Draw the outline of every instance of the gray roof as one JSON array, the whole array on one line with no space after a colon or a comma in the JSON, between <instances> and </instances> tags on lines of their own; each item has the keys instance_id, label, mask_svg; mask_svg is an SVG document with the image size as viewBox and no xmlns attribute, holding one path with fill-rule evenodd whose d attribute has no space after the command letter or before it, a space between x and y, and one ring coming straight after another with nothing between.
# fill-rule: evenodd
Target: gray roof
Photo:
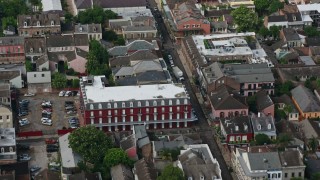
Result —
<instances>
[{"instance_id":1,"label":"gray roof","mask_svg":"<svg viewBox=\"0 0 320 180\"><path fill-rule=\"evenodd\" d=\"M0 142L0 147L11 146L15 146L16 144L15 129L13 128L0 128L0 133L1 137Z\"/></svg>"},{"instance_id":2,"label":"gray roof","mask_svg":"<svg viewBox=\"0 0 320 180\"><path fill-rule=\"evenodd\" d=\"M132 52L134 52L140 50L154 50L155 48L154 44L151 43L144 40L136 40L130 43L125 46L116 46L108 50L110 56L124 56Z\"/></svg>"},{"instance_id":3,"label":"gray roof","mask_svg":"<svg viewBox=\"0 0 320 180\"><path fill-rule=\"evenodd\" d=\"M274 123L274 119L271 115L267 116L262 113L260 113L257 115L253 114L250 115L250 118L252 125L254 133L257 134L267 132L276 132L276 128ZM260 114L260 118L259 115ZM260 126L260 130L259 128Z\"/></svg>"},{"instance_id":4,"label":"gray roof","mask_svg":"<svg viewBox=\"0 0 320 180\"><path fill-rule=\"evenodd\" d=\"M219 28L227 28L228 26L227 21L217 21L215 22L211 22L210 24L212 25L210 26L216 29Z\"/></svg>"},{"instance_id":5,"label":"gray roof","mask_svg":"<svg viewBox=\"0 0 320 180\"><path fill-rule=\"evenodd\" d=\"M110 170L111 176L111 178L115 180L134 180L133 174L130 168L124 165L120 164L112 167L111 168L111 172Z\"/></svg>"},{"instance_id":6,"label":"gray roof","mask_svg":"<svg viewBox=\"0 0 320 180\"><path fill-rule=\"evenodd\" d=\"M257 93L256 92L256 97L257 107L258 111L261 111L268 107L273 106L271 105L275 105L274 104L272 100L269 95L268 95L266 91L262 90Z\"/></svg>"},{"instance_id":7,"label":"gray roof","mask_svg":"<svg viewBox=\"0 0 320 180\"><path fill-rule=\"evenodd\" d=\"M296 107L289 96L286 94L283 95L279 97L274 97L273 100L275 103L284 103L286 105L290 105L292 108L292 113L298 113L298 111Z\"/></svg>"},{"instance_id":8,"label":"gray roof","mask_svg":"<svg viewBox=\"0 0 320 180\"><path fill-rule=\"evenodd\" d=\"M24 37L16 36L12 36L8 37L0 37L0 44L1 46L6 45L19 45L23 46L24 44Z\"/></svg>"},{"instance_id":9,"label":"gray roof","mask_svg":"<svg viewBox=\"0 0 320 180\"><path fill-rule=\"evenodd\" d=\"M186 144L182 141L153 141L153 145L155 149L155 151L160 151L164 149L176 149L182 147L184 147Z\"/></svg>"},{"instance_id":10,"label":"gray roof","mask_svg":"<svg viewBox=\"0 0 320 180\"><path fill-rule=\"evenodd\" d=\"M296 102L300 109L304 112L319 112L320 110L320 103L316 96L307 88L301 85L299 85L299 86L291 90L292 97Z\"/></svg>"},{"instance_id":11,"label":"gray roof","mask_svg":"<svg viewBox=\"0 0 320 180\"><path fill-rule=\"evenodd\" d=\"M214 175L217 178L221 178L216 170L218 169L218 164L217 164L213 162L212 161L210 157L210 153L207 148L201 147L200 148L196 148L190 149L186 151L182 154L178 158L182 166L186 178L201 179L200 177L203 176L205 180L206 179L213 179Z\"/></svg>"},{"instance_id":12,"label":"gray roof","mask_svg":"<svg viewBox=\"0 0 320 180\"><path fill-rule=\"evenodd\" d=\"M74 42L75 46L89 46L89 42L88 35L84 34L74 34Z\"/></svg>"},{"instance_id":13,"label":"gray roof","mask_svg":"<svg viewBox=\"0 0 320 180\"><path fill-rule=\"evenodd\" d=\"M60 25L60 17L58 13L47 13L49 14L44 14L26 15L19 15L18 18L18 28L23 28L24 26L24 22L27 22L27 25L30 26L37 26L37 22L39 21L41 26L51 26L51 22L53 21L55 26L56 25Z\"/></svg>"},{"instance_id":14,"label":"gray roof","mask_svg":"<svg viewBox=\"0 0 320 180\"><path fill-rule=\"evenodd\" d=\"M145 7L146 5L146 1L144 0L132 0L128 1L124 0L111 1L103 0L105 1L97 0L77 0L75 2L77 9L86 9L91 8L92 4L95 6L98 6L104 8L113 8L130 7Z\"/></svg>"},{"instance_id":15,"label":"gray roof","mask_svg":"<svg viewBox=\"0 0 320 180\"><path fill-rule=\"evenodd\" d=\"M52 61L56 62L63 61L68 61L68 62L73 60L76 59L76 55L75 51L64 51L60 52L49 52L47 53L48 57L49 60Z\"/></svg>"},{"instance_id":16,"label":"gray roof","mask_svg":"<svg viewBox=\"0 0 320 180\"><path fill-rule=\"evenodd\" d=\"M300 39L299 35L295 29L291 28L283 28L282 30L285 37L286 41L295 41L300 40Z\"/></svg>"},{"instance_id":17,"label":"gray roof","mask_svg":"<svg viewBox=\"0 0 320 180\"><path fill-rule=\"evenodd\" d=\"M44 37L31 37L29 38L25 38L25 52L28 53L45 53L46 48L46 44L45 39ZM31 50L32 47L32 52L30 52Z\"/></svg>"},{"instance_id":18,"label":"gray roof","mask_svg":"<svg viewBox=\"0 0 320 180\"><path fill-rule=\"evenodd\" d=\"M242 83L250 83L269 82L274 82L275 80L273 74L270 69L266 63L261 63L263 64L229 64L222 66L222 70L224 74L230 77L233 77L237 82Z\"/></svg>"},{"instance_id":19,"label":"gray roof","mask_svg":"<svg viewBox=\"0 0 320 180\"><path fill-rule=\"evenodd\" d=\"M307 56L299 56L299 59L307 66L311 66L316 65L316 64L312 58L313 57Z\"/></svg>"},{"instance_id":20,"label":"gray roof","mask_svg":"<svg viewBox=\"0 0 320 180\"><path fill-rule=\"evenodd\" d=\"M135 146L135 142L136 143L133 135L129 136L125 138L120 141L120 147L124 150L126 151L127 150Z\"/></svg>"},{"instance_id":21,"label":"gray roof","mask_svg":"<svg viewBox=\"0 0 320 180\"><path fill-rule=\"evenodd\" d=\"M126 31L139 31L137 32L144 31L152 31L157 30L155 27L151 26L127 26L123 28L124 33Z\"/></svg>"},{"instance_id":22,"label":"gray roof","mask_svg":"<svg viewBox=\"0 0 320 180\"><path fill-rule=\"evenodd\" d=\"M64 135L59 137L59 143L61 155L62 167L67 168L72 168L77 167L78 162L82 161L82 157L78 154L74 152L73 151L69 146L69 141L68 136L69 138L70 133L68 133Z\"/></svg>"},{"instance_id":23,"label":"gray roof","mask_svg":"<svg viewBox=\"0 0 320 180\"><path fill-rule=\"evenodd\" d=\"M279 152L279 155L281 163L283 167L298 167L305 166L300 155L299 151L295 150L289 150L287 151Z\"/></svg>"},{"instance_id":24,"label":"gray roof","mask_svg":"<svg viewBox=\"0 0 320 180\"><path fill-rule=\"evenodd\" d=\"M157 178L157 172L152 163L153 162L146 162L145 159L141 159L134 164L135 172L136 175L139 180L156 180Z\"/></svg>"},{"instance_id":25,"label":"gray roof","mask_svg":"<svg viewBox=\"0 0 320 180\"><path fill-rule=\"evenodd\" d=\"M67 47L74 46L74 42L73 35L48 35L46 39L47 46L48 48L51 47Z\"/></svg>"},{"instance_id":26,"label":"gray roof","mask_svg":"<svg viewBox=\"0 0 320 180\"><path fill-rule=\"evenodd\" d=\"M142 72L137 74L136 78L137 78L138 83L145 84L149 84L160 83L162 82L167 83L167 78L165 72L161 71L153 70L149 71Z\"/></svg>"},{"instance_id":27,"label":"gray roof","mask_svg":"<svg viewBox=\"0 0 320 180\"><path fill-rule=\"evenodd\" d=\"M268 22L286 22L287 20L286 16L284 15L270 15L272 16L268 16Z\"/></svg>"},{"instance_id":28,"label":"gray roof","mask_svg":"<svg viewBox=\"0 0 320 180\"><path fill-rule=\"evenodd\" d=\"M0 81L11 80L21 75L20 71L16 71L4 70L5 71L0 71Z\"/></svg>"},{"instance_id":29,"label":"gray roof","mask_svg":"<svg viewBox=\"0 0 320 180\"><path fill-rule=\"evenodd\" d=\"M134 130L135 138L137 142L138 147L141 148L145 145L150 144L150 141L144 125L134 125Z\"/></svg>"},{"instance_id":30,"label":"gray roof","mask_svg":"<svg viewBox=\"0 0 320 180\"><path fill-rule=\"evenodd\" d=\"M232 92L229 88L223 85L219 87L214 91L210 93L210 101L215 110L238 109L247 109L248 107L239 100Z\"/></svg>"},{"instance_id":31,"label":"gray roof","mask_svg":"<svg viewBox=\"0 0 320 180\"><path fill-rule=\"evenodd\" d=\"M231 9L223 9L217 10L213 9L211 10L206 10L205 13L205 17L220 17L226 14L230 14L231 13Z\"/></svg>"},{"instance_id":32,"label":"gray roof","mask_svg":"<svg viewBox=\"0 0 320 180\"><path fill-rule=\"evenodd\" d=\"M102 33L102 31L101 24L76 24L74 27L74 33L77 34L93 33Z\"/></svg>"},{"instance_id":33,"label":"gray roof","mask_svg":"<svg viewBox=\"0 0 320 180\"><path fill-rule=\"evenodd\" d=\"M262 153L248 153L248 159L252 171L257 170L281 170L281 164L278 152L266 152Z\"/></svg>"},{"instance_id":34,"label":"gray roof","mask_svg":"<svg viewBox=\"0 0 320 180\"><path fill-rule=\"evenodd\" d=\"M247 116L239 116L237 117L233 117L226 119L220 119L222 125L227 135L228 134L243 134L252 133L252 128L250 120L251 119ZM236 125L238 128L238 130L236 130Z\"/></svg>"},{"instance_id":35,"label":"gray roof","mask_svg":"<svg viewBox=\"0 0 320 180\"><path fill-rule=\"evenodd\" d=\"M0 97L11 97L10 86L10 84L0 84Z\"/></svg>"}]
</instances>

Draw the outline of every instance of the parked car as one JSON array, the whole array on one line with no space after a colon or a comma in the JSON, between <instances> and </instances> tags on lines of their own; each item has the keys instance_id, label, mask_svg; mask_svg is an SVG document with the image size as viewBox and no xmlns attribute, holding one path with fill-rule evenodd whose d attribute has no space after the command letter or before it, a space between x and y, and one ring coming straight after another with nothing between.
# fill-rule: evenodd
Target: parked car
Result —
<instances>
[{"instance_id":1,"label":"parked car","mask_svg":"<svg viewBox=\"0 0 320 180\"><path fill-rule=\"evenodd\" d=\"M31 148L27 145L21 144L17 144L17 149L20 150L28 150Z\"/></svg>"},{"instance_id":2,"label":"parked car","mask_svg":"<svg viewBox=\"0 0 320 180\"><path fill-rule=\"evenodd\" d=\"M65 112L69 115L73 115L77 113L77 111L72 110Z\"/></svg>"},{"instance_id":3,"label":"parked car","mask_svg":"<svg viewBox=\"0 0 320 180\"><path fill-rule=\"evenodd\" d=\"M33 93L28 93L23 95L26 97L31 97L36 95Z\"/></svg>"},{"instance_id":4,"label":"parked car","mask_svg":"<svg viewBox=\"0 0 320 180\"><path fill-rule=\"evenodd\" d=\"M77 96L78 92L79 91L72 91L72 96Z\"/></svg>"},{"instance_id":5,"label":"parked car","mask_svg":"<svg viewBox=\"0 0 320 180\"><path fill-rule=\"evenodd\" d=\"M20 117L28 115L28 112L22 111L17 115Z\"/></svg>"},{"instance_id":6,"label":"parked car","mask_svg":"<svg viewBox=\"0 0 320 180\"><path fill-rule=\"evenodd\" d=\"M20 161L28 161L32 158L27 154L21 154L19 157Z\"/></svg>"},{"instance_id":7,"label":"parked car","mask_svg":"<svg viewBox=\"0 0 320 180\"><path fill-rule=\"evenodd\" d=\"M50 115L52 114L42 113L42 117L45 118L49 118L50 120L52 116Z\"/></svg>"},{"instance_id":8,"label":"parked car","mask_svg":"<svg viewBox=\"0 0 320 180\"><path fill-rule=\"evenodd\" d=\"M31 123L26 119L28 118L24 118L24 119L19 120L19 124L22 128L22 126L25 126Z\"/></svg>"},{"instance_id":9,"label":"parked car","mask_svg":"<svg viewBox=\"0 0 320 180\"><path fill-rule=\"evenodd\" d=\"M52 108L42 108L43 111L52 112Z\"/></svg>"},{"instance_id":10,"label":"parked car","mask_svg":"<svg viewBox=\"0 0 320 180\"><path fill-rule=\"evenodd\" d=\"M49 138L50 139L45 139L45 143L48 144L54 144L58 143L58 140L57 139Z\"/></svg>"},{"instance_id":11,"label":"parked car","mask_svg":"<svg viewBox=\"0 0 320 180\"><path fill-rule=\"evenodd\" d=\"M53 121L49 118L43 117L42 116L41 121L51 121L49 122Z\"/></svg>"},{"instance_id":12,"label":"parked car","mask_svg":"<svg viewBox=\"0 0 320 180\"><path fill-rule=\"evenodd\" d=\"M74 102L72 101L65 101L65 107L72 105L74 105Z\"/></svg>"},{"instance_id":13,"label":"parked car","mask_svg":"<svg viewBox=\"0 0 320 180\"><path fill-rule=\"evenodd\" d=\"M74 129L79 128L79 124L75 124L71 123L70 126L71 129Z\"/></svg>"},{"instance_id":14,"label":"parked car","mask_svg":"<svg viewBox=\"0 0 320 180\"><path fill-rule=\"evenodd\" d=\"M66 96L67 97L72 95L72 92L71 91L67 91L64 96Z\"/></svg>"},{"instance_id":15,"label":"parked car","mask_svg":"<svg viewBox=\"0 0 320 180\"><path fill-rule=\"evenodd\" d=\"M43 115L45 113L46 114L50 114L51 116L52 112L46 110L42 110Z\"/></svg>"},{"instance_id":16,"label":"parked car","mask_svg":"<svg viewBox=\"0 0 320 180\"><path fill-rule=\"evenodd\" d=\"M20 100L19 103L29 103L30 101L26 99L22 99L24 100Z\"/></svg>"},{"instance_id":17,"label":"parked car","mask_svg":"<svg viewBox=\"0 0 320 180\"><path fill-rule=\"evenodd\" d=\"M59 147L48 147L46 148L47 152L57 152L59 149Z\"/></svg>"},{"instance_id":18,"label":"parked car","mask_svg":"<svg viewBox=\"0 0 320 180\"><path fill-rule=\"evenodd\" d=\"M50 121L42 121L41 123L44 125L52 126L54 124Z\"/></svg>"},{"instance_id":19,"label":"parked car","mask_svg":"<svg viewBox=\"0 0 320 180\"><path fill-rule=\"evenodd\" d=\"M65 110L70 111L70 110L74 110L75 107L73 106L69 106L65 107Z\"/></svg>"},{"instance_id":20,"label":"parked car","mask_svg":"<svg viewBox=\"0 0 320 180\"><path fill-rule=\"evenodd\" d=\"M38 166L33 166L30 168L30 172L33 173L34 173L40 170L42 168Z\"/></svg>"},{"instance_id":21,"label":"parked car","mask_svg":"<svg viewBox=\"0 0 320 180\"><path fill-rule=\"evenodd\" d=\"M59 96L59 97L63 97L65 95L66 91L60 91Z\"/></svg>"},{"instance_id":22,"label":"parked car","mask_svg":"<svg viewBox=\"0 0 320 180\"><path fill-rule=\"evenodd\" d=\"M60 170L60 168L58 167L50 167L49 170L52 171L59 172Z\"/></svg>"}]
</instances>

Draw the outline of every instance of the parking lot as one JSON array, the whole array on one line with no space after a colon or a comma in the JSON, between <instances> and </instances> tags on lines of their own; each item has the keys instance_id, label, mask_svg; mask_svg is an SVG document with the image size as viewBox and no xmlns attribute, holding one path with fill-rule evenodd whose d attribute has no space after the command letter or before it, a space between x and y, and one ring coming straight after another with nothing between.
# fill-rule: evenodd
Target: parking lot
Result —
<instances>
[{"instance_id":1,"label":"parking lot","mask_svg":"<svg viewBox=\"0 0 320 180\"><path fill-rule=\"evenodd\" d=\"M30 123L30 124L20 127L20 132L33 131L37 131L42 130L44 134L55 134L58 129L69 128L68 119L69 118L73 116L77 116L77 114L75 114L71 116L67 115L65 111L65 101L76 101L74 100L78 97L74 96L70 97L59 97L58 94L46 93L42 94L36 94L35 96L29 97L23 97L23 96L19 99L20 101L24 99L25 99L29 100L28 111L29 114L27 116L19 117L20 118L18 119L27 118ZM52 121L52 126L50 126L42 124L41 120L42 116L42 109L41 105L43 101L51 101L52 105L52 113L51 117Z\"/></svg>"}]
</instances>

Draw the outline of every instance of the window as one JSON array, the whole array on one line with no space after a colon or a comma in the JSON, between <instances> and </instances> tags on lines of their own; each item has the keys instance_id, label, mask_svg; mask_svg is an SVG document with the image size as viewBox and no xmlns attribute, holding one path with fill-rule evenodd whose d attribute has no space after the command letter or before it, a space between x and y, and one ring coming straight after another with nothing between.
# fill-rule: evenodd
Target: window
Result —
<instances>
[{"instance_id":1,"label":"window","mask_svg":"<svg viewBox=\"0 0 320 180\"><path fill-rule=\"evenodd\" d=\"M302 175L302 173L300 171L298 175L300 178Z\"/></svg>"},{"instance_id":2,"label":"window","mask_svg":"<svg viewBox=\"0 0 320 180\"><path fill-rule=\"evenodd\" d=\"M2 116L0 116L0 120L2 120Z\"/></svg>"},{"instance_id":3,"label":"window","mask_svg":"<svg viewBox=\"0 0 320 180\"><path fill-rule=\"evenodd\" d=\"M90 113L90 116L94 116L94 112L92 110Z\"/></svg>"},{"instance_id":4,"label":"window","mask_svg":"<svg viewBox=\"0 0 320 180\"><path fill-rule=\"evenodd\" d=\"M4 148L1 148L1 153L4 153Z\"/></svg>"},{"instance_id":5,"label":"window","mask_svg":"<svg viewBox=\"0 0 320 180\"><path fill-rule=\"evenodd\" d=\"M41 74L42 77L45 77L45 74Z\"/></svg>"},{"instance_id":6,"label":"window","mask_svg":"<svg viewBox=\"0 0 320 180\"><path fill-rule=\"evenodd\" d=\"M111 108L111 104L109 102L107 105L107 108Z\"/></svg>"},{"instance_id":7,"label":"window","mask_svg":"<svg viewBox=\"0 0 320 180\"><path fill-rule=\"evenodd\" d=\"M116 110L114 110L114 114L117 115L118 113L118 111Z\"/></svg>"},{"instance_id":8,"label":"window","mask_svg":"<svg viewBox=\"0 0 320 180\"><path fill-rule=\"evenodd\" d=\"M176 101L176 105L180 105L180 100L178 98Z\"/></svg>"},{"instance_id":9,"label":"window","mask_svg":"<svg viewBox=\"0 0 320 180\"><path fill-rule=\"evenodd\" d=\"M117 124L118 120L118 117L115 117L115 121Z\"/></svg>"},{"instance_id":10,"label":"window","mask_svg":"<svg viewBox=\"0 0 320 180\"><path fill-rule=\"evenodd\" d=\"M229 141L233 142L234 140L234 136L230 136Z\"/></svg>"},{"instance_id":11,"label":"window","mask_svg":"<svg viewBox=\"0 0 320 180\"><path fill-rule=\"evenodd\" d=\"M133 114L133 109L130 109L130 113Z\"/></svg>"},{"instance_id":12,"label":"window","mask_svg":"<svg viewBox=\"0 0 320 180\"><path fill-rule=\"evenodd\" d=\"M101 109L102 109L102 105L103 104L99 103L98 108Z\"/></svg>"},{"instance_id":13,"label":"window","mask_svg":"<svg viewBox=\"0 0 320 180\"><path fill-rule=\"evenodd\" d=\"M40 21L37 21L37 26L40 26Z\"/></svg>"},{"instance_id":14,"label":"window","mask_svg":"<svg viewBox=\"0 0 320 180\"><path fill-rule=\"evenodd\" d=\"M146 101L145 104L145 106L149 106L149 101Z\"/></svg>"},{"instance_id":15,"label":"window","mask_svg":"<svg viewBox=\"0 0 320 180\"><path fill-rule=\"evenodd\" d=\"M169 100L169 105L172 105L172 100Z\"/></svg>"},{"instance_id":16,"label":"window","mask_svg":"<svg viewBox=\"0 0 320 180\"><path fill-rule=\"evenodd\" d=\"M133 122L133 116L130 116L130 121Z\"/></svg>"},{"instance_id":17,"label":"window","mask_svg":"<svg viewBox=\"0 0 320 180\"><path fill-rule=\"evenodd\" d=\"M153 101L153 106L157 106L157 102L155 101Z\"/></svg>"},{"instance_id":18,"label":"window","mask_svg":"<svg viewBox=\"0 0 320 180\"><path fill-rule=\"evenodd\" d=\"M123 116L125 114L125 110L123 108L122 112Z\"/></svg>"},{"instance_id":19,"label":"window","mask_svg":"<svg viewBox=\"0 0 320 180\"><path fill-rule=\"evenodd\" d=\"M146 121L149 121L149 115L146 115Z\"/></svg>"},{"instance_id":20,"label":"window","mask_svg":"<svg viewBox=\"0 0 320 180\"><path fill-rule=\"evenodd\" d=\"M102 116L102 111L99 111L99 116Z\"/></svg>"},{"instance_id":21,"label":"window","mask_svg":"<svg viewBox=\"0 0 320 180\"><path fill-rule=\"evenodd\" d=\"M9 115L7 115L7 119L9 119Z\"/></svg>"},{"instance_id":22,"label":"window","mask_svg":"<svg viewBox=\"0 0 320 180\"><path fill-rule=\"evenodd\" d=\"M169 111L172 112L172 107L169 107Z\"/></svg>"},{"instance_id":23,"label":"window","mask_svg":"<svg viewBox=\"0 0 320 180\"><path fill-rule=\"evenodd\" d=\"M141 103L142 102L138 101L138 107L141 107Z\"/></svg>"},{"instance_id":24,"label":"window","mask_svg":"<svg viewBox=\"0 0 320 180\"><path fill-rule=\"evenodd\" d=\"M281 173L278 173L278 178L281 178Z\"/></svg>"},{"instance_id":25,"label":"window","mask_svg":"<svg viewBox=\"0 0 320 180\"><path fill-rule=\"evenodd\" d=\"M125 103L123 101L122 106L123 109L125 107Z\"/></svg>"},{"instance_id":26,"label":"window","mask_svg":"<svg viewBox=\"0 0 320 180\"><path fill-rule=\"evenodd\" d=\"M54 21L52 20L51 22L51 26L54 26Z\"/></svg>"},{"instance_id":27,"label":"window","mask_svg":"<svg viewBox=\"0 0 320 180\"><path fill-rule=\"evenodd\" d=\"M12 152L13 152L13 148L11 147L9 147L9 151Z\"/></svg>"},{"instance_id":28,"label":"window","mask_svg":"<svg viewBox=\"0 0 320 180\"><path fill-rule=\"evenodd\" d=\"M184 99L184 104L188 104L188 100L186 99Z\"/></svg>"},{"instance_id":29,"label":"window","mask_svg":"<svg viewBox=\"0 0 320 180\"><path fill-rule=\"evenodd\" d=\"M177 111L180 111L180 107L178 105L177 107Z\"/></svg>"},{"instance_id":30,"label":"window","mask_svg":"<svg viewBox=\"0 0 320 180\"><path fill-rule=\"evenodd\" d=\"M285 173L284 177L285 176L286 179L288 177L288 173Z\"/></svg>"},{"instance_id":31,"label":"window","mask_svg":"<svg viewBox=\"0 0 320 180\"><path fill-rule=\"evenodd\" d=\"M130 102L130 107L133 107L133 102Z\"/></svg>"},{"instance_id":32,"label":"window","mask_svg":"<svg viewBox=\"0 0 320 180\"><path fill-rule=\"evenodd\" d=\"M24 26L27 26L27 22L24 22Z\"/></svg>"},{"instance_id":33,"label":"window","mask_svg":"<svg viewBox=\"0 0 320 180\"><path fill-rule=\"evenodd\" d=\"M291 177L295 177L295 173L293 171Z\"/></svg>"},{"instance_id":34,"label":"window","mask_svg":"<svg viewBox=\"0 0 320 180\"><path fill-rule=\"evenodd\" d=\"M125 122L125 116L122 117L122 122Z\"/></svg>"},{"instance_id":35,"label":"window","mask_svg":"<svg viewBox=\"0 0 320 180\"><path fill-rule=\"evenodd\" d=\"M114 108L117 108L117 103L114 103Z\"/></svg>"},{"instance_id":36,"label":"window","mask_svg":"<svg viewBox=\"0 0 320 180\"><path fill-rule=\"evenodd\" d=\"M165 104L164 100L162 100L161 103L162 106L166 105Z\"/></svg>"},{"instance_id":37,"label":"window","mask_svg":"<svg viewBox=\"0 0 320 180\"><path fill-rule=\"evenodd\" d=\"M146 108L146 112L149 113L149 108Z\"/></svg>"},{"instance_id":38,"label":"window","mask_svg":"<svg viewBox=\"0 0 320 180\"><path fill-rule=\"evenodd\" d=\"M157 112L157 108L154 108L154 112L156 113Z\"/></svg>"},{"instance_id":39,"label":"window","mask_svg":"<svg viewBox=\"0 0 320 180\"><path fill-rule=\"evenodd\" d=\"M163 106L162 108L162 112L165 112L165 108Z\"/></svg>"},{"instance_id":40,"label":"window","mask_svg":"<svg viewBox=\"0 0 320 180\"><path fill-rule=\"evenodd\" d=\"M34 74L34 77L36 77L36 74Z\"/></svg>"},{"instance_id":41,"label":"window","mask_svg":"<svg viewBox=\"0 0 320 180\"><path fill-rule=\"evenodd\" d=\"M90 104L90 109L93 110L94 108L93 104Z\"/></svg>"},{"instance_id":42,"label":"window","mask_svg":"<svg viewBox=\"0 0 320 180\"><path fill-rule=\"evenodd\" d=\"M108 110L108 115L111 115L111 110Z\"/></svg>"}]
</instances>

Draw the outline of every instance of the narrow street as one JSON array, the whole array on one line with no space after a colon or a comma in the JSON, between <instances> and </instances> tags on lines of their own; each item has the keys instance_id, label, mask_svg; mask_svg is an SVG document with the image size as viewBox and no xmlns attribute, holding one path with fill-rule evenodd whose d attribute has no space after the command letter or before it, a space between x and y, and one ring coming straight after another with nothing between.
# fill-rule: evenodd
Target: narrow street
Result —
<instances>
[{"instance_id":1,"label":"narrow street","mask_svg":"<svg viewBox=\"0 0 320 180\"><path fill-rule=\"evenodd\" d=\"M190 82L193 79L189 79L186 72L178 53L177 50L179 46L173 43L171 39L168 31L165 26L164 21L159 18L156 18L159 27L158 30L160 30L163 40L163 44L164 52L168 52L172 55L175 65L179 67L184 73L185 80L183 83L189 93L190 99L197 116L199 120L198 120L197 124L203 143L206 143L210 147L212 154L219 162L222 173L222 178L225 180L231 180L233 179L229 171L228 167L216 142L213 137L214 133L213 134L213 129L209 127L204 113L201 106L195 93L192 89L192 86ZM154 0L149 0L150 8L157 7ZM156 12L159 13L161 12Z\"/></svg>"}]
</instances>

